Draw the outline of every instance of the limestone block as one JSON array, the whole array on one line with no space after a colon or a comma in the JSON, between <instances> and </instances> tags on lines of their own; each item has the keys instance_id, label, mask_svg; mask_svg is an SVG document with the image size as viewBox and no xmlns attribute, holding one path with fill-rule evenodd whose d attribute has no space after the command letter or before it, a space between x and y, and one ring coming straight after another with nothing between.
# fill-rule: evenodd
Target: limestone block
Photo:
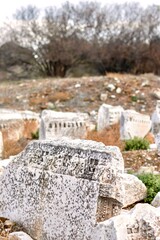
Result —
<instances>
[{"instance_id":1,"label":"limestone block","mask_svg":"<svg viewBox=\"0 0 160 240\"><path fill-rule=\"evenodd\" d=\"M39 125L40 119L39 114L35 113L31 111L20 111L8 109L0 109L0 130L1 130L3 134L4 142L14 141L15 142L19 140L21 138L31 138L32 133L37 131L38 127L39 129ZM8 146L10 144L9 142Z\"/></svg>"},{"instance_id":2,"label":"limestone block","mask_svg":"<svg viewBox=\"0 0 160 240\"><path fill-rule=\"evenodd\" d=\"M160 132L158 134L157 133L155 137L155 141L157 148L159 155L160 153Z\"/></svg>"},{"instance_id":3,"label":"limestone block","mask_svg":"<svg viewBox=\"0 0 160 240\"><path fill-rule=\"evenodd\" d=\"M152 132L155 137L160 131L160 100L157 100L156 108L152 115L151 119L152 121Z\"/></svg>"},{"instance_id":4,"label":"limestone block","mask_svg":"<svg viewBox=\"0 0 160 240\"><path fill-rule=\"evenodd\" d=\"M8 239L9 240L33 240L29 235L21 231L19 232L13 232L9 234Z\"/></svg>"},{"instance_id":5,"label":"limestone block","mask_svg":"<svg viewBox=\"0 0 160 240\"><path fill-rule=\"evenodd\" d=\"M151 205L157 208L158 207L160 207L160 193L159 191L151 203Z\"/></svg>"},{"instance_id":6,"label":"limestone block","mask_svg":"<svg viewBox=\"0 0 160 240\"><path fill-rule=\"evenodd\" d=\"M88 114L84 113L64 112L58 112L50 110L44 110L41 115L40 134L40 139L52 139L56 137L64 137L64 136L72 138L77 138L81 139L86 137L89 118Z\"/></svg>"},{"instance_id":7,"label":"limestone block","mask_svg":"<svg viewBox=\"0 0 160 240\"><path fill-rule=\"evenodd\" d=\"M160 211L148 204L137 204L132 210L111 218L110 219L103 222L99 223L95 229L94 228L92 239L97 240L131 240L131 239L138 240L155 240L159 238L160 236Z\"/></svg>"},{"instance_id":8,"label":"limestone block","mask_svg":"<svg viewBox=\"0 0 160 240\"><path fill-rule=\"evenodd\" d=\"M134 203L144 199L145 198L147 193L147 189L146 187L141 180L139 180L136 176L129 174L123 174L122 176L123 180L122 183L124 186L125 191L125 195L124 200L123 207L126 207Z\"/></svg>"},{"instance_id":9,"label":"limestone block","mask_svg":"<svg viewBox=\"0 0 160 240\"><path fill-rule=\"evenodd\" d=\"M0 215L8 218L20 224L26 229L28 234L36 240L55 240L59 239L68 240L77 240L91 239L92 233L98 221L105 220L120 213L123 204L124 190L122 185L121 176L124 170L124 163L121 153L117 147L107 147L101 143L83 140L55 139L53 140L33 141L26 147L24 151L17 155L5 169L3 173L0 177Z\"/></svg>"},{"instance_id":10,"label":"limestone block","mask_svg":"<svg viewBox=\"0 0 160 240\"><path fill-rule=\"evenodd\" d=\"M39 120L39 114L36 113L31 111L25 110L27 111L19 111L11 109L0 109L0 122L4 121L15 120L20 120L31 119L29 120L34 119Z\"/></svg>"},{"instance_id":11,"label":"limestone block","mask_svg":"<svg viewBox=\"0 0 160 240\"><path fill-rule=\"evenodd\" d=\"M3 157L3 147L4 149L3 142L3 138L1 130L0 133L0 159L4 158Z\"/></svg>"},{"instance_id":12,"label":"limestone block","mask_svg":"<svg viewBox=\"0 0 160 240\"><path fill-rule=\"evenodd\" d=\"M139 113L133 110L126 110L121 114L120 125L120 129L121 139L130 139L135 137L139 137L144 138L150 130L151 128L151 123L150 116Z\"/></svg>"},{"instance_id":13,"label":"limestone block","mask_svg":"<svg viewBox=\"0 0 160 240\"><path fill-rule=\"evenodd\" d=\"M111 125L115 124L116 123L120 120L120 118L122 111L124 111L122 107L120 106L113 106L105 104L102 104L99 109L98 114L97 130L100 131Z\"/></svg>"}]
</instances>

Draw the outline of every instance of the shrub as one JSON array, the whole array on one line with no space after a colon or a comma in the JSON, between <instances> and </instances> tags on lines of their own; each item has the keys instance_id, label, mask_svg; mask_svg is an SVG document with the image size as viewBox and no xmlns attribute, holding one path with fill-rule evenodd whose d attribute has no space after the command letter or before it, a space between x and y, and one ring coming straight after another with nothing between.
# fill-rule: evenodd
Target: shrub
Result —
<instances>
[{"instance_id":1,"label":"shrub","mask_svg":"<svg viewBox=\"0 0 160 240\"><path fill-rule=\"evenodd\" d=\"M140 174L136 176L144 183L147 188L147 197L143 200L147 203L151 203L151 202L156 195L160 190L160 175L155 175L151 173L142 173L144 174Z\"/></svg>"},{"instance_id":2,"label":"shrub","mask_svg":"<svg viewBox=\"0 0 160 240\"><path fill-rule=\"evenodd\" d=\"M148 140L142 138L134 137L135 138L131 139L125 141L125 146L124 150L128 151L133 150L144 150L148 149L150 144Z\"/></svg>"},{"instance_id":3,"label":"shrub","mask_svg":"<svg viewBox=\"0 0 160 240\"><path fill-rule=\"evenodd\" d=\"M133 102L137 102L138 101L138 97L136 96L131 96L131 101Z\"/></svg>"},{"instance_id":4,"label":"shrub","mask_svg":"<svg viewBox=\"0 0 160 240\"><path fill-rule=\"evenodd\" d=\"M31 133L32 139L39 139L39 130L35 131L37 132L33 132Z\"/></svg>"}]
</instances>

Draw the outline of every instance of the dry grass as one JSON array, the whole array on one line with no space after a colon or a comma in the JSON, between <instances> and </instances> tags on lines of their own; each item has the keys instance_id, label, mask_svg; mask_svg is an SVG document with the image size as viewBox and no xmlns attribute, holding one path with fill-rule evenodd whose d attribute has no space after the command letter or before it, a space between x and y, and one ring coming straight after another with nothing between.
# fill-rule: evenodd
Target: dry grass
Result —
<instances>
[{"instance_id":1,"label":"dry grass","mask_svg":"<svg viewBox=\"0 0 160 240\"><path fill-rule=\"evenodd\" d=\"M36 132L38 130L39 126L38 122L34 120L25 120L23 121L19 121L12 123L8 124L8 126L7 126L0 131L2 131L4 148L3 155L4 158L7 158L12 155L15 155L21 152L25 147L29 141L30 140L32 139L32 134Z\"/></svg>"},{"instance_id":2,"label":"dry grass","mask_svg":"<svg viewBox=\"0 0 160 240\"><path fill-rule=\"evenodd\" d=\"M88 140L91 140L104 143L107 146L117 146L122 150L124 149L124 145L123 141L120 140L120 128L119 124L114 124L116 125L113 125L100 132L94 131L88 132L87 137Z\"/></svg>"},{"instance_id":3,"label":"dry grass","mask_svg":"<svg viewBox=\"0 0 160 240\"><path fill-rule=\"evenodd\" d=\"M150 144L153 144L155 141L154 136L150 131L145 137L145 139L149 141Z\"/></svg>"},{"instance_id":4,"label":"dry grass","mask_svg":"<svg viewBox=\"0 0 160 240\"><path fill-rule=\"evenodd\" d=\"M48 96L48 101L54 102L57 101L66 101L72 98L72 95L68 92L56 92Z\"/></svg>"},{"instance_id":5,"label":"dry grass","mask_svg":"<svg viewBox=\"0 0 160 240\"><path fill-rule=\"evenodd\" d=\"M10 157L8 156L12 156L16 155L22 151L28 143L28 140L24 138L19 139L21 140L16 141L12 140L4 141L4 148L3 155L4 159L6 159Z\"/></svg>"}]
</instances>

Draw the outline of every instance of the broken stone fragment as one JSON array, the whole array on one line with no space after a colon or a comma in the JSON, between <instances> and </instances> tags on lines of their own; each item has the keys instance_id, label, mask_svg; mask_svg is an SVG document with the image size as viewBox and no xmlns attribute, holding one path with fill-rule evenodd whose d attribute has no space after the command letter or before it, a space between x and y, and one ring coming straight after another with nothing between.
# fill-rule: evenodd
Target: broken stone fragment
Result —
<instances>
[{"instance_id":1,"label":"broken stone fragment","mask_svg":"<svg viewBox=\"0 0 160 240\"><path fill-rule=\"evenodd\" d=\"M139 180L136 176L129 174L123 174L122 177L122 183L124 186L125 191L125 195L124 200L123 207L126 207L142 200L146 197L147 193L147 189L146 187L141 180Z\"/></svg>"},{"instance_id":2,"label":"broken stone fragment","mask_svg":"<svg viewBox=\"0 0 160 240\"><path fill-rule=\"evenodd\" d=\"M151 205L157 208L160 207L160 193L159 191L151 203Z\"/></svg>"},{"instance_id":3,"label":"broken stone fragment","mask_svg":"<svg viewBox=\"0 0 160 240\"><path fill-rule=\"evenodd\" d=\"M64 138L60 139L37 141L31 141L24 150L11 161L0 176L0 215L20 224L33 239L42 240L49 240L56 236L56 239L70 240L81 239L87 239L98 240L91 237L97 222L105 220L113 216L120 214L123 205L124 191L122 183L122 175L124 171L124 164L122 156L119 149L113 146L107 147L103 144L98 142L83 140L72 140Z\"/></svg>"},{"instance_id":4,"label":"broken stone fragment","mask_svg":"<svg viewBox=\"0 0 160 240\"><path fill-rule=\"evenodd\" d=\"M33 240L29 235L21 231L19 232L13 232L9 234L8 240Z\"/></svg>"}]
</instances>

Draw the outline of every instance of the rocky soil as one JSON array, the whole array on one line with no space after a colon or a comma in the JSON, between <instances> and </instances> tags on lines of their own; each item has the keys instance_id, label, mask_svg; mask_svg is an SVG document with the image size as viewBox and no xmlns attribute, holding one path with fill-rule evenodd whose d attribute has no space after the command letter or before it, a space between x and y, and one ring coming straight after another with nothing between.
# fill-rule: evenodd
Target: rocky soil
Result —
<instances>
[{"instance_id":1,"label":"rocky soil","mask_svg":"<svg viewBox=\"0 0 160 240\"><path fill-rule=\"evenodd\" d=\"M160 77L152 74L146 74L137 76L125 74L108 73L106 76L96 77L70 78L60 79L51 78L26 80L20 81L5 81L0 83L0 108L8 108L20 110L30 110L38 112L44 109L52 109L58 111L62 111L87 112L93 115L97 113L100 106L103 103L114 105L120 105L125 109L135 109L136 111L151 115L155 108L156 100L160 99ZM125 166L128 168L132 167L135 171L142 165L148 166L155 165L155 170L160 170L160 161L156 151L136 151L127 153L123 152L123 156L125 160ZM110 145L117 145L117 139L113 137ZM110 138L115 134L111 130L110 134ZM106 139L108 136L106 133Z\"/></svg>"},{"instance_id":2,"label":"rocky soil","mask_svg":"<svg viewBox=\"0 0 160 240\"><path fill-rule=\"evenodd\" d=\"M134 109L140 112L151 114L153 111L156 104L156 99L160 99L160 77L152 74L139 75L139 76L123 74L115 74L109 73L108 75L100 77L67 78L63 79L58 79L52 78L28 80L19 81L1 82L0 85L0 107L19 109L26 109L38 112L45 108L54 109L58 111L79 111L86 112L97 111L100 105L103 103L114 105L120 105L127 109Z\"/></svg>"}]
</instances>

